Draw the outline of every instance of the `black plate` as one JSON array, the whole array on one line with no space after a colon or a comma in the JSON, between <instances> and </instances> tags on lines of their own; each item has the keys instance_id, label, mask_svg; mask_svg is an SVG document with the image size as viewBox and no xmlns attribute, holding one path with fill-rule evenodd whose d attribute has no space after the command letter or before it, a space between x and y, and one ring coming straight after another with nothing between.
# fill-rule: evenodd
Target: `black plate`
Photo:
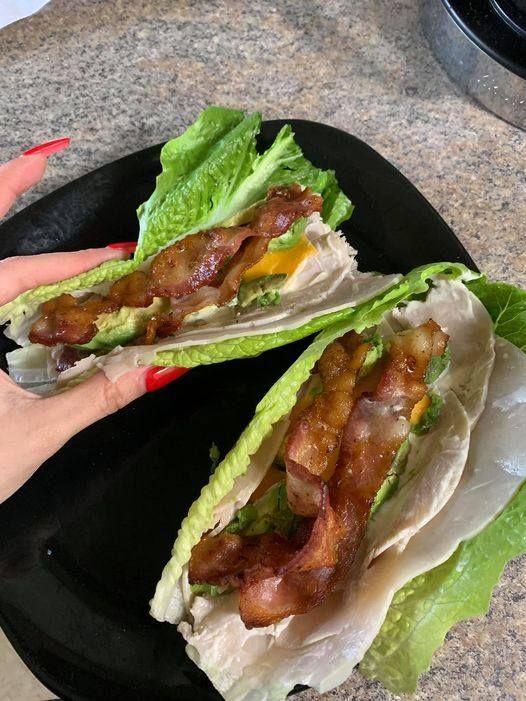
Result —
<instances>
[{"instance_id":1,"label":"black plate","mask_svg":"<svg viewBox=\"0 0 526 701\"><path fill-rule=\"evenodd\" d=\"M148 615L148 604L182 518L209 474L209 447L213 441L226 453L251 417L257 401L298 355L306 340L253 359L195 369L173 385L151 395L78 435L34 476L30 482L0 508L0 623L17 651L37 677L64 700L87 701L176 701L219 698L202 673L185 657L183 641L173 625L155 623ZM359 253L360 269L403 273L418 265L439 260L460 261L474 268L473 261L437 212L393 166L356 138L325 125L294 120L293 127L306 155L318 166L335 169L341 185L357 205L351 222L343 227L346 234ZM135 208L151 191L158 168L159 145L118 160L50 194L7 221L0 230L0 256L75 249L134 238L137 231ZM284 122L265 122L260 145L267 147Z\"/></svg>"}]
</instances>

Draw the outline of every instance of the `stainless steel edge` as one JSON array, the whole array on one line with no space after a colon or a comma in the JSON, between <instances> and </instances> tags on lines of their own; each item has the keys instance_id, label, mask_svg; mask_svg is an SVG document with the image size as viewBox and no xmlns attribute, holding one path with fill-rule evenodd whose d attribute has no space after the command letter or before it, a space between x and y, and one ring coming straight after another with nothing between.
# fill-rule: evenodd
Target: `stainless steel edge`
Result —
<instances>
[{"instance_id":1,"label":"stainless steel edge","mask_svg":"<svg viewBox=\"0 0 526 701\"><path fill-rule=\"evenodd\" d=\"M421 18L425 36L429 42L435 56L450 76L462 89L486 108L501 118L526 131L526 80L506 68L487 54L470 39L456 22L441 0L421 0Z\"/></svg>"}]
</instances>

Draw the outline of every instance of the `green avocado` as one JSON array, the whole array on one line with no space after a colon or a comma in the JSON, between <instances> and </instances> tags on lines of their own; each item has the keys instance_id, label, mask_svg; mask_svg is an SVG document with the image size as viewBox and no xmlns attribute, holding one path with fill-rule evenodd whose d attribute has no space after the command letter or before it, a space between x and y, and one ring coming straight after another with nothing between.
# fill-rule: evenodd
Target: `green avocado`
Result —
<instances>
[{"instance_id":1,"label":"green avocado","mask_svg":"<svg viewBox=\"0 0 526 701\"><path fill-rule=\"evenodd\" d=\"M100 314L95 323L99 332L88 343L75 346L81 350L108 351L119 345L124 345L143 334L146 330L147 325L151 317L168 309L169 303L167 299L155 298L150 307L123 307L116 312Z\"/></svg>"},{"instance_id":2,"label":"green avocado","mask_svg":"<svg viewBox=\"0 0 526 701\"><path fill-rule=\"evenodd\" d=\"M245 308L255 304L259 306L268 306L278 304L280 300L280 295L279 291L285 282L287 274L274 274L261 277L242 284L239 289L237 299L238 307Z\"/></svg>"}]
</instances>

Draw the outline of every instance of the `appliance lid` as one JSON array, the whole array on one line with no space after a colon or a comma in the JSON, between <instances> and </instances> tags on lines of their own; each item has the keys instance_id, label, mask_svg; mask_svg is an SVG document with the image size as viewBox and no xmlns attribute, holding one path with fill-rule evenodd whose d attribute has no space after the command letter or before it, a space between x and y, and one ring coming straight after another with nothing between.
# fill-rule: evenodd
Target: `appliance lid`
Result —
<instances>
[{"instance_id":1,"label":"appliance lid","mask_svg":"<svg viewBox=\"0 0 526 701\"><path fill-rule=\"evenodd\" d=\"M526 0L441 0L449 13L465 34L481 49L499 63L512 72L526 79Z\"/></svg>"}]
</instances>

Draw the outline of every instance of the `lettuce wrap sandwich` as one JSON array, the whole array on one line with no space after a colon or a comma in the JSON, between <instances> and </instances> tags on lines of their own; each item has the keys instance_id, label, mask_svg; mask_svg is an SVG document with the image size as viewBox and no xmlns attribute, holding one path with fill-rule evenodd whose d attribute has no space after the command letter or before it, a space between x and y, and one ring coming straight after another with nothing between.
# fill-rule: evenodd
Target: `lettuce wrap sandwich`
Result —
<instances>
[{"instance_id":1,"label":"lettuce wrap sandwich","mask_svg":"<svg viewBox=\"0 0 526 701\"><path fill-rule=\"evenodd\" d=\"M361 673L379 680L394 693L411 692L449 628L458 620L487 611L491 592L506 561L526 550L526 528L524 524L526 461L526 293L503 283L490 283L458 264L436 264L413 271L387 292L356 308L348 318L324 330L258 404L254 418L215 471L184 519L151 603L151 615L158 620L177 624L187 643L187 652L227 701L279 701L300 683L324 693L345 681L358 664Z\"/></svg>"},{"instance_id":2,"label":"lettuce wrap sandwich","mask_svg":"<svg viewBox=\"0 0 526 701\"><path fill-rule=\"evenodd\" d=\"M337 229L352 213L352 203L339 188L334 172L318 169L303 156L289 125L283 127L267 150L258 154L256 140L262 120L259 115L211 106L180 136L166 143L161 152L161 170L152 196L138 209L139 235L133 260L108 262L81 275L29 291L0 308L0 323L8 323L6 334L22 347L7 355L11 377L27 387L62 385L101 368L113 379L134 365L176 365L187 367L254 355L315 332L348 313L351 308L385 290L399 278L358 272L354 252Z\"/></svg>"}]
</instances>

